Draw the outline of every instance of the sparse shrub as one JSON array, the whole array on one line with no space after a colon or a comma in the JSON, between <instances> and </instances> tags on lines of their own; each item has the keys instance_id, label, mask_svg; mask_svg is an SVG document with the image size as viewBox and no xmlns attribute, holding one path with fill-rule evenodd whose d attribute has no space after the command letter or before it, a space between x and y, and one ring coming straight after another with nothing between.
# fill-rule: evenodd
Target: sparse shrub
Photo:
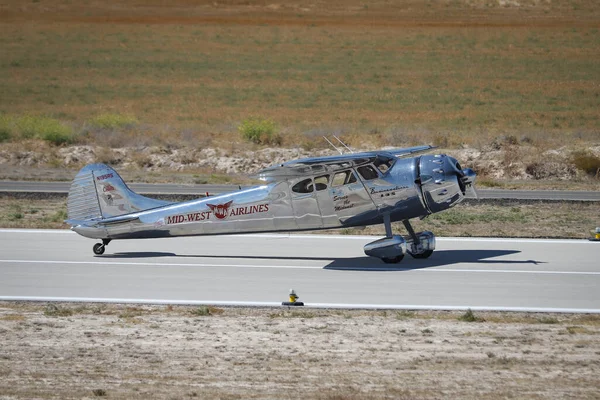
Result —
<instances>
[{"instance_id":1,"label":"sparse shrub","mask_svg":"<svg viewBox=\"0 0 600 400\"><path fill-rule=\"evenodd\" d=\"M415 316L415 312L413 311L406 310L402 310L397 312L396 313L396 319L403 319L414 318Z\"/></svg>"},{"instance_id":2,"label":"sparse shrub","mask_svg":"<svg viewBox=\"0 0 600 400\"><path fill-rule=\"evenodd\" d=\"M8 216L9 220L14 221L18 220L23 219L24 215L22 213L18 212L13 212L15 213L10 213Z\"/></svg>"},{"instance_id":3,"label":"sparse shrub","mask_svg":"<svg viewBox=\"0 0 600 400\"><path fill-rule=\"evenodd\" d=\"M1 127L0 128L0 143L7 141L8 141L12 138L11 137L10 131L6 130Z\"/></svg>"},{"instance_id":4,"label":"sparse shrub","mask_svg":"<svg viewBox=\"0 0 600 400\"><path fill-rule=\"evenodd\" d=\"M190 311L190 313L194 316L210 316L211 314L209 307L205 306L200 306Z\"/></svg>"},{"instance_id":5,"label":"sparse shrub","mask_svg":"<svg viewBox=\"0 0 600 400\"><path fill-rule=\"evenodd\" d=\"M69 144L73 142L73 133L69 130L61 131L57 130L54 130L43 133L41 138L46 141L58 146L65 144Z\"/></svg>"},{"instance_id":6,"label":"sparse shrub","mask_svg":"<svg viewBox=\"0 0 600 400\"><path fill-rule=\"evenodd\" d=\"M566 329L569 334L590 334L594 332L582 326L581 326L570 326L566 327Z\"/></svg>"},{"instance_id":7,"label":"sparse shrub","mask_svg":"<svg viewBox=\"0 0 600 400\"><path fill-rule=\"evenodd\" d=\"M44 315L49 316L57 316L61 317L70 316L74 313L70 309L53 304L48 304L45 309L44 314Z\"/></svg>"},{"instance_id":8,"label":"sparse shrub","mask_svg":"<svg viewBox=\"0 0 600 400\"><path fill-rule=\"evenodd\" d=\"M94 396L99 397L103 397L107 395L106 391L103 389L95 389L91 392L93 392Z\"/></svg>"},{"instance_id":9,"label":"sparse shrub","mask_svg":"<svg viewBox=\"0 0 600 400\"><path fill-rule=\"evenodd\" d=\"M579 169L585 172L590 175L598 177L600 176L600 158L589 152L585 151L579 151L572 153L571 158L572 163Z\"/></svg>"},{"instance_id":10,"label":"sparse shrub","mask_svg":"<svg viewBox=\"0 0 600 400\"><path fill-rule=\"evenodd\" d=\"M59 210L52 215L45 218L46 223L47 222L62 222L68 218L67 212L64 210Z\"/></svg>"},{"instance_id":11,"label":"sparse shrub","mask_svg":"<svg viewBox=\"0 0 600 400\"><path fill-rule=\"evenodd\" d=\"M486 321L483 318L475 316L471 309L468 309L463 315L458 318L458 320L466 322L482 322Z\"/></svg>"},{"instance_id":12,"label":"sparse shrub","mask_svg":"<svg viewBox=\"0 0 600 400\"><path fill-rule=\"evenodd\" d=\"M126 129L131 128L138 124L139 122L135 116L131 115L109 113L105 113L92 118L89 122L93 127L98 128L110 130Z\"/></svg>"},{"instance_id":13,"label":"sparse shrub","mask_svg":"<svg viewBox=\"0 0 600 400\"><path fill-rule=\"evenodd\" d=\"M224 313L224 309L212 306L201 306L191 310L190 313L194 316L210 316L219 315Z\"/></svg>"},{"instance_id":14,"label":"sparse shrub","mask_svg":"<svg viewBox=\"0 0 600 400\"><path fill-rule=\"evenodd\" d=\"M251 117L246 119L239 125L238 129L244 139L259 144L273 144L277 145L281 144L281 139L280 135L276 133L276 126L275 122L269 119L265 119L258 117Z\"/></svg>"},{"instance_id":15,"label":"sparse shrub","mask_svg":"<svg viewBox=\"0 0 600 400\"><path fill-rule=\"evenodd\" d=\"M133 319L136 317L142 316L143 314L143 309L142 309L138 307L126 307L126 309L121 312L118 316L121 319Z\"/></svg>"},{"instance_id":16,"label":"sparse shrub","mask_svg":"<svg viewBox=\"0 0 600 400\"><path fill-rule=\"evenodd\" d=\"M21 117L16 120L15 125L20 137L26 139L31 139L35 138L44 140L56 145L61 145L71 143L74 141L74 134L71 128L62 124L60 121L52 118L27 115Z\"/></svg>"},{"instance_id":17,"label":"sparse shrub","mask_svg":"<svg viewBox=\"0 0 600 400\"><path fill-rule=\"evenodd\" d=\"M0 143L5 141L9 141L12 137L13 136L13 132L12 119L7 116L3 115L0 115Z\"/></svg>"}]
</instances>

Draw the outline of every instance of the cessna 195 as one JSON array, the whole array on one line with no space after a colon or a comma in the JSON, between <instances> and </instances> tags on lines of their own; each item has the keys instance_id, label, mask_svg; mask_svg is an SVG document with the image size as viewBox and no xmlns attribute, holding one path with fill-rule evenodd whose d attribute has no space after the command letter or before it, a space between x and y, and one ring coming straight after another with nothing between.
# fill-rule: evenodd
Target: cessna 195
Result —
<instances>
[{"instance_id":1,"label":"cessna 195","mask_svg":"<svg viewBox=\"0 0 600 400\"><path fill-rule=\"evenodd\" d=\"M435 236L430 232L414 232L409 220L445 210L459 203L474 183L476 175L471 169L462 169L456 159L445 155L414 155L432 150L432 146L419 146L410 148L357 153L295 160L270 167L259 172L258 177L264 184L230 193L179 203L173 203L144 197L130 190L115 170L105 164L92 164L83 168L74 179L68 197L68 221L73 230L83 236L103 240L93 246L94 253L101 256L112 239L152 238L199 235L211 235L327 229L385 224L386 237L365 245L364 252L387 263L398 263L407 253L416 258L428 258L435 248ZM391 223L395 221L402 221L408 232L407 236L393 235Z\"/></svg>"}]
</instances>

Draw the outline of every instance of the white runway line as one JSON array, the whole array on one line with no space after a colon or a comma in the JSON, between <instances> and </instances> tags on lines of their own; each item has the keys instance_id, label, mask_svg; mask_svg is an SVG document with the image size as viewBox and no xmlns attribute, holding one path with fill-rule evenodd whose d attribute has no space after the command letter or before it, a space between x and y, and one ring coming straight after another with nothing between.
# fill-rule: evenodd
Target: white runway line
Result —
<instances>
[{"instance_id":1,"label":"white runway line","mask_svg":"<svg viewBox=\"0 0 600 400\"><path fill-rule=\"evenodd\" d=\"M303 307L287 307L293 309L314 308L335 309L400 310L430 310L453 311L491 311L516 312L561 313L579 313L600 314L600 309L562 308L522 307L482 306L449 306L427 305L398 305L376 304L351 304L329 303L305 303ZM228 306L233 307L286 307L279 302L251 302L217 301L176 300L154 299L103 298L59 297L11 296L0 296L0 301L21 301L54 302L99 303L126 304L184 305Z\"/></svg>"},{"instance_id":2,"label":"white runway line","mask_svg":"<svg viewBox=\"0 0 600 400\"><path fill-rule=\"evenodd\" d=\"M191 267L224 268L293 269L327 269L326 265L313 266L291 265L266 265L232 264L196 263L170 263L148 262L125 262L103 261L93 261L29 260L0 260L0 263L29 264L81 265L124 266L176 267ZM334 269L354 271L384 271L421 272L466 273L484 273L527 274L572 275L583 275L600 276L600 272L572 271L519 270L465 269L454 269L430 267L402 267L386 266L382 264L381 266L369 266L365 267L355 266L335 266Z\"/></svg>"}]
</instances>

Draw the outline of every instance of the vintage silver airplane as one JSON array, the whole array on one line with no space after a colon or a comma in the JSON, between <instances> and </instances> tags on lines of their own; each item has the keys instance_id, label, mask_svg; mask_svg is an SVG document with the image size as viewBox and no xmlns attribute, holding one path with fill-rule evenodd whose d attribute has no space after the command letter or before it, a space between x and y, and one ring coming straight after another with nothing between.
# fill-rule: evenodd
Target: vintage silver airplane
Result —
<instances>
[{"instance_id":1,"label":"vintage silver airplane","mask_svg":"<svg viewBox=\"0 0 600 400\"><path fill-rule=\"evenodd\" d=\"M92 246L95 255L101 255L111 240L119 239L152 238L200 235L212 235L328 229L384 224L386 237L365 245L364 252L387 263L398 263L407 253L416 258L428 258L435 248L435 236L429 231L415 233L409 220L445 210L459 203L474 183L476 175L471 169L462 169L456 159L446 155L417 155L431 150L433 146L419 146L404 149L386 150L301 159L272 166L259 172L257 176L264 184L235 192L178 203L173 203L144 197L131 191L113 168L103 164L92 164L85 167L77 174L71 186L68 198L68 222L79 235L103 241ZM402 221L408 232L407 236L393 235L391 222Z\"/></svg>"}]
</instances>

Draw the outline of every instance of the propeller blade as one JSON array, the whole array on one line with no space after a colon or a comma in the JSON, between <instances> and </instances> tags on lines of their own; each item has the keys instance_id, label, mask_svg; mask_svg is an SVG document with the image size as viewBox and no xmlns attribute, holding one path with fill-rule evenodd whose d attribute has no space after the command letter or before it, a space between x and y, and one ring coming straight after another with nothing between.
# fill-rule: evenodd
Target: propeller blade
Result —
<instances>
[{"instance_id":1,"label":"propeller blade","mask_svg":"<svg viewBox=\"0 0 600 400\"><path fill-rule=\"evenodd\" d=\"M465 197L468 198L472 198L478 200L479 200L478 194L476 189L474 185L469 185L466 189L466 193Z\"/></svg>"}]
</instances>

